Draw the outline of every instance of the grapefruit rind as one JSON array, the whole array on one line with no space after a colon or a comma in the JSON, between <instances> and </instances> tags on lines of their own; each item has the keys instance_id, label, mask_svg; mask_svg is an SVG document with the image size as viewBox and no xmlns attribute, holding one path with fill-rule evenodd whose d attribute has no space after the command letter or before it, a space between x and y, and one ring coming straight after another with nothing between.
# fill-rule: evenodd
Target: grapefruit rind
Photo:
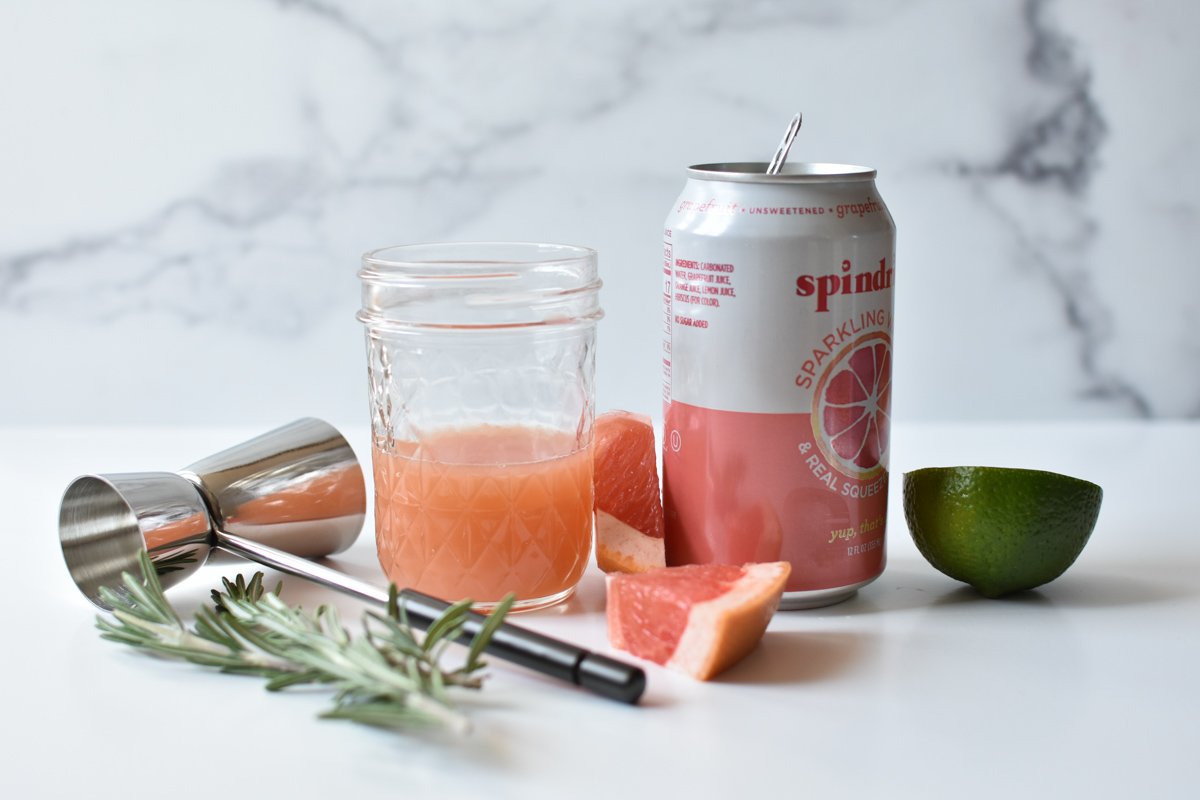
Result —
<instances>
[{"instance_id":1,"label":"grapefruit rind","mask_svg":"<svg viewBox=\"0 0 1200 800\"><path fill-rule=\"evenodd\" d=\"M598 567L606 573L640 573L659 568L665 567L665 556L664 539L648 536L604 511L595 511L596 559Z\"/></svg>"},{"instance_id":2,"label":"grapefruit rind","mask_svg":"<svg viewBox=\"0 0 1200 800\"><path fill-rule=\"evenodd\" d=\"M684 633L666 666L690 675L700 680L709 680L745 658L760 642L772 617L778 608L791 567L787 561L748 565L744 576L737 581L728 593L692 607Z\"/></svg>"},{"instance_id":3,"label":"grapefruit rind","mask_svg":"<svg viewBox=\"0 0 1200 800\"><path fill-rule=\"evenodd\" d=\"M709 680L745 658L760 642L772 617L778 608L791 568L788 561L746 565L741 576L722 594L712 599L696 603L690 607L683 633L662 665L700 680ZM643 659L648 656L626 638L622 625L621 593L615 586L620 580L630 580L619 575L609 575L607 579L608 595L607 621L610 645Z\"/></svg>"}]
</instances>

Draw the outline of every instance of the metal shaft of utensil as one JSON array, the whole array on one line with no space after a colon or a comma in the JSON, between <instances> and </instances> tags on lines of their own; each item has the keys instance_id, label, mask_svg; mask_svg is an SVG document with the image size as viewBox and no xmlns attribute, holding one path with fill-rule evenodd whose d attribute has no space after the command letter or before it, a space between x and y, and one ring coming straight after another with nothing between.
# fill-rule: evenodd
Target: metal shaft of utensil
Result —
<instances>
[{"instance_id":1,"label":"metal shaft of utensil","mask_svg":"<svg viewBox=\"0 0 1200 800\"><path fill-rule=\"evenodd\" d=\"M632 704L637 702L645 688L645 673L640 668L507 622L496 630L485 651L495 657L581 687L608 698ZM241 557L292 575L306 579L373 604L387 606L389 594L382 589L306 559L222 530L215 531L217 547ZM408 589L398 592L397 602L415 627L426 629L451 603ZM469 612L458 640L462 644L469 644L488 619L484 614Z\"/></svg>"},{"instance_id":2,"label":"metal shaft of utensil","mask_svg":"<svg viewBox=\"0 0 1200 800\"><path fill-rule=\"evenodd\" d=\"M767 175L777 175L782 168L792 144L802 124L802 113L797 113L791 120L779 145L773 157L766 170Z\"/></svg>"}]
</instances>

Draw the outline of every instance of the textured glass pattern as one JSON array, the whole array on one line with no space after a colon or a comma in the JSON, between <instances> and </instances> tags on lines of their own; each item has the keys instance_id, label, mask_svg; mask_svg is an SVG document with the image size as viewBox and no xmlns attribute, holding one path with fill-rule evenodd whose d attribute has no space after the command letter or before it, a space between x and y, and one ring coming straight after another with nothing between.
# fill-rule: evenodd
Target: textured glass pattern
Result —
<instances>
[{"instance_id":1,"label":"textured glass pattern","mask_svg":"<svg viewBox=\"0 0 1200 800\"><path fill-rule=\"evenodd\" d=\"M392 581L449 599L469 597L478 602L496 602L511 590L520 601L534 601L571 591L585 568L590 550L592 510L592 465L590 448L557 457L517 463L455 463L438 460L438 454L413 443L402 443L396 452L374 451L377 543L380 561ZM443 433L437 439L453 438L465 446L475 442L485 451L499 434L512 445L546 436L539 428L464 428Z\"/></svg>"}]
</instances>

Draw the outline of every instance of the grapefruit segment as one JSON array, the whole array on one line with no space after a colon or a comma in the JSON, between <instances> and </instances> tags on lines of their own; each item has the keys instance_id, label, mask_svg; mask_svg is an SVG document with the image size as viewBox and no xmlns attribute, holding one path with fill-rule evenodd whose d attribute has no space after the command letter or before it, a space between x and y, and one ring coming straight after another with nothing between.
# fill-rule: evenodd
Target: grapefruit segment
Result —
<instances>
[{"instance_id":1,"label":"grapefruit segment","mask_svg":"<svg viewBox=\"0 0 1200 800\"><path fill-rule=\"evenodd\" d=\"M596 520L596 564L605 572L640 572L665 566L664 525L657 470L653 428L649 417L624 411L614 411L597 416L593 430L594 488Z\"/></svg>"},{"instance_id":2,"label":"grapefruit segment","mask_svg":"<svg viewBox=\"0 0 1200 800\"><path fill-rule=\"evenodd\" d=\"M616 574L607 576L607 619L609 640L613 647L706 681L743 659L759 643L780 601L791 567L787 561L739 566L715 564L662 568L639 574Z\"/></svg>"}]
</instances>

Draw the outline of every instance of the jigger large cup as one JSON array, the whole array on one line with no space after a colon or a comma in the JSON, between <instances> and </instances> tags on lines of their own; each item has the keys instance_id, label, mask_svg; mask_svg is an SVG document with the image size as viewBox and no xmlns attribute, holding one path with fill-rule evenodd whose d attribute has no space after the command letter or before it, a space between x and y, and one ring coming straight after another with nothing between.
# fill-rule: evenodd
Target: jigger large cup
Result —
<instances>
[{"instance_id":1,"label":"jigger large cup","mask_svg":"<svg viewBox=\"0 0 1200 800\"><path fill-rule=\"evenodd\" d=\"M387 605L388 594L381 589L309 560L344 550L356 539L365 517L365 491L362 473L352 450L337 430L318 419L302 419L193 464L179 473L155 472L79 476L66 488L60 512L59 535L66 564L73 580L88 599L103 609L99 588L121 589L121 572L139 573L139 554L147 551L164 588L171 587L198 569L217 548L379 605ZM505 622L498 628L485 652L619 701L636 703L644 690L645 676L639 668ZM406 588L397 596L411 623L424 629L451 604ZM467 644L486 622L485 615L469 613L460 641Z\"/></svg>"}]
</instances>

